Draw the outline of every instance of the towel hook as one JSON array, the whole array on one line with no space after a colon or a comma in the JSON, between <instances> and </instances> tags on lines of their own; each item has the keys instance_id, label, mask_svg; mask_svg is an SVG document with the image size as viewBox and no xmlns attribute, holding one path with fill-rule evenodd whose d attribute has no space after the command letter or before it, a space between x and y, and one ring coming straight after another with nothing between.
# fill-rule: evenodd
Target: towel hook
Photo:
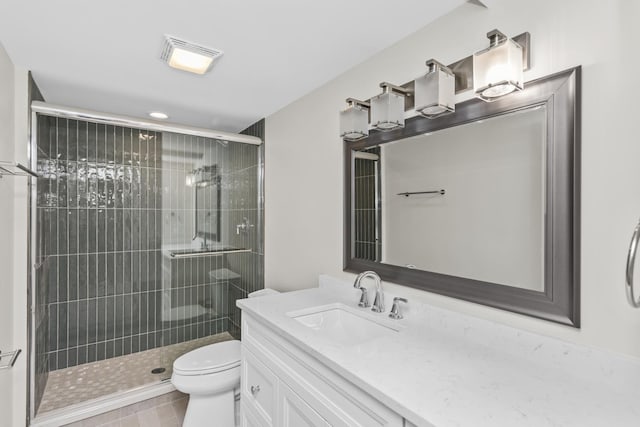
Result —
<instances>
[{"instance_id":1,"label":"towel hook","mask_svg":"<svg viewBox=\"0 0 640 427\"><path fill-rule=\"evenodd\" d=\"M0 351L0 370L12 368L15 365L16 361L22 350L20 349L19 349L14 351L2 353L2 351ZM2 362L3 357L4 358L9 358L8 362Z\"/></svg>"}]
</instances>

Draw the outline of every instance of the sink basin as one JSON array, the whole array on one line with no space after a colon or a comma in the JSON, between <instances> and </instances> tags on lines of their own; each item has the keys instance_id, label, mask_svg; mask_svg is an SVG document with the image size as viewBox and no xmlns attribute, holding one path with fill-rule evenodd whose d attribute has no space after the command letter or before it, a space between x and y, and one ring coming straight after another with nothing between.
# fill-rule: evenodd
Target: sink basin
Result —
<instances>
[{"instance_id":1,"label":"sink basin","mask_svg":"<svg viewBox=\"0 0 640 427\"><path fill-rule=\"evenodd\" d=\"M287 315L307 327L317 332L319 336L343 345L357 345L390 334L398 333L399 328L389 323L387 319L377 319L376 315L349 307L343 304L331 304L288 313Z\"/></svg>"}]
</instances>

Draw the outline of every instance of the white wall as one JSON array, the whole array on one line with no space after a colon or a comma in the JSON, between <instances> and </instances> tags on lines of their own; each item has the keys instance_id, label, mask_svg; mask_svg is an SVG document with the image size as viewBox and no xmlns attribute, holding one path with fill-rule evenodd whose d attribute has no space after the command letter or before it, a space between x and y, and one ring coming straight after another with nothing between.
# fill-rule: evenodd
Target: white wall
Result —
<instances>
[{"instance_id":1,"label":"white wall","mask_svg":"<svg viewBox=\"0 0 640 427\"><path fill-rule=\"evenodd\" d=\"M26 404L27 340L27 196L27 178L3 177L0 181L0 198L2 205L0 212L0 234L2 241L0 248L0 270L2 277L0 284L0 351L11 351L19 348L23 351L13 369L0 371L0 423L7 422L7 425L18 426L25 424ZM27 99L28 95L28 75L26 71L15 68L2 46L0 44L0 160L10 161L15 160L27 165L28 127Z\"/></svg>"},{"instance_id":2,"label":"white wall","mask_svg":"<svg viewBox=\"0 0 640 427\"><path fill-rule=\"evenodd\" d=\"M11 244L13 240L12 236L11 225L13 221L13 181L9 178L1 178L0 183L0 199L4 208L0 210L0 233L3 243L0 247L0 269L3 278L0 282L0 351L10 351L13 347L13 330L12 326L13 309L12 305L13 291L13 284L9 281L12 276L13 261ZM14 115L13 111L14 69L13 65L2 46L0 44L0 160L12 159L14 150L13 139L13 127ZM0 414L6 414L12 415L12 371L0 371Z\"/></svg>"},{"instance_id":3,"label":"white wall","mask_svg":"<svg viewBox=\"0 0 640 427\"><path fill-rule=\"evenodd\" d=\"M580 330L386 283L388 288L413 300L419 300L559 338L640 356L640 311L631 309L625 300L623 270L630 234L640 214L640 142L634 125L637 121L635 73L640 64L633 54L640 30L635 21L640 14L640 3L623 0L603 2L594 0L495 0L489 10L466 4L266 119L265 224L266 283L268 287L287 290L314 286L320 272L351 279L353 275L342 273L343 207L343 147L338 135L338 113L348 96L365 99L377 94L380 81L404 83L424 72L424 61L432 57L448 64L485 47L487 31L497 28L512 36L528 30L532 37L532 69L525 74L527 80L553 73L578 65L583 65L582 100L582 326Z\"/></svg>"},{"instance_id":4,"label":"white wall","mask_svg":"<svg viewBox=\"0 0 640 427\"><path fill-rule=\"evenodd\" d=\"M384 263L403 266L414 265L419 269L534 290L543 291L544 203L544 164L546 125L546 109L539 108L406 139L400 142L381 145L382 217L382 259ZM403 192L430 191L445 189L445 195L427 195L397 196Z\"/></svg>"}]
</instances>

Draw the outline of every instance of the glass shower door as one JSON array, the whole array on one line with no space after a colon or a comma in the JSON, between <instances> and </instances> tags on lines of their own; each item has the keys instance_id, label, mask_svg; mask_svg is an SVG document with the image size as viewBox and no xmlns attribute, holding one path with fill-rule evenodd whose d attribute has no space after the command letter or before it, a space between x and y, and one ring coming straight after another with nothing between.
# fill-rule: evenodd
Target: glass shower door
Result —
<instances>
[{"instance_id":1,"label":"glass shower door","mask_svg":"<svg viewBox=\"0 0 640 427\"><path fill-rule=\"evenodd\" d=\"M162 282L161 304L164 379L170 377L174 359L189 351L210 344L239 337L239 318L236 314L235 299L246 297L250 289L261 287L261 275L257 274L259 267L250 265L262 260L258 245L258 184L261 169L259 147L218 140L167 133L163 135Z\"/></svg>"}]
</instances>

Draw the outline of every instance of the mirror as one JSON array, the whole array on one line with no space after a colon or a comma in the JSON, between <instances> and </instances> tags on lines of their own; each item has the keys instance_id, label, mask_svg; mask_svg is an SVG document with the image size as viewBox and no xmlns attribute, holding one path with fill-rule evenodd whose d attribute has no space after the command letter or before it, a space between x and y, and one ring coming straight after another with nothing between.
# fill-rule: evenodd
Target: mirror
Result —
<instances>
[{"instance_id":1,"label":"mirror","mask_svg":"<svg viewBox=\"0 0 640 427\"><path fill-rule=\"evenodd\" d=\"M527 109L392 142L354 153L356 247L354 256L390 264L541 291L543 287L544 223L545 207L544 200L546 136L546 107L535 106ZM374 209L373 215L356 215L364 209ZM377 250L362 250L365 245L378 245ZM376 155L364 157L361 153Z\"/></svg>"},{"instance_id":2,"label":"mirror","mask_svg":"<svg viewBox=\"0 0 640 427\"><path fill-rule=\"evenodd\" d=\"M432 120L418 117L408 120L404 129L387 133L373 132L364 140L345 143L345 166L348 179L345 188L345 270L358 272L369 269L377 271L385 280L579 327L579 259L579 170L578 107L579 67L568 71L528 83L525 89L490 104L476 99L459 104L455 113Z\"/></svg>"},{"instance_id":3,"label":"mirror","mask_svg":"<svg viewBox=\"0 0 640 427\"><path fill-rule=\"evenodd\" d=\"M206 242L218 242L220 239L220 204L221 192L220 185L221 179L218 170L217 165L207 165L191 172L194 180L196 213L195 214L195 221L196 237L200 237Z\"/></svg>"}]
</instances>

